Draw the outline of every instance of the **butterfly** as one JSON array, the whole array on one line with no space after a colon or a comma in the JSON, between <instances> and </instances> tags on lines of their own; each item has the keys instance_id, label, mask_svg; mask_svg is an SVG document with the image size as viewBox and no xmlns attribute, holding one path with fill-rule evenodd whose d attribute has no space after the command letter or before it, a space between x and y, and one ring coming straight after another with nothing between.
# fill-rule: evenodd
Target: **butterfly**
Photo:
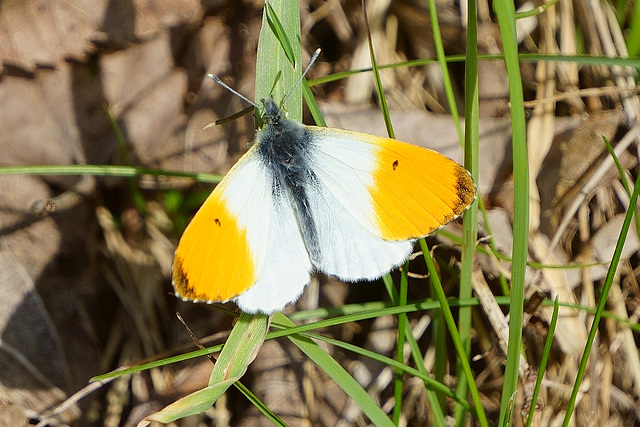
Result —
<instances>
[{"instance_id":1,"label":"butterfly","mask_svg":"<svg viewBox=\"0 0 640 427\"><path fill-rule=\"evenodd\" d=\"M395 140L347 130L304 125L287 117L273 98L264 98L263 116L265 124L257 133L255 142L214 189L184 231L175 253L172 280L176 295L185 300L207 303L233 301L245 312L272 314L300 298L314 271L337 277L348 282L377 279L404 263L412 251L415 240L433 232L462 213L475 199L475 184L468 171L452 160L434 151Z\"/></svg>"}]
</instances>

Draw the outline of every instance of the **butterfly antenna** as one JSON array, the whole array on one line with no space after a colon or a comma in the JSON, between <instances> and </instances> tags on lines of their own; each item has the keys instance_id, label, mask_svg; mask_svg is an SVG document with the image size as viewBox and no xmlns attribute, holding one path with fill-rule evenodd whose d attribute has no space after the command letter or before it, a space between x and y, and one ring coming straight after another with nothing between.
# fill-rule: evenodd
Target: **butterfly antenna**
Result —
<instances>
[{"instance_id":1,"label":"butterfly antenna","mask_svg":"<svg viewBox=\"0 0 640 427\"><path fill-rule=\"evenodd\" d=\"M249 103L254 107L258 109L260 108L255 102L249 99L232 88L225 83L217 76L212 74L208 74L208 77L212 79L213 81L229 91L240 98Z\"/></svg>"},{"instance_id":2,"label":"butterfly antenna","mask_svg":"<svg viewBox=\"0 0 640 427\"><path fill-rule=\"evenodd\" d=\"M298 80L291 90L283 99L281 103L282 106L295 90L305 77L311 67L317 59L322 49L318 48L314 53L311 58L308 64L303 73Z\"/></svg>"}]
</instances>

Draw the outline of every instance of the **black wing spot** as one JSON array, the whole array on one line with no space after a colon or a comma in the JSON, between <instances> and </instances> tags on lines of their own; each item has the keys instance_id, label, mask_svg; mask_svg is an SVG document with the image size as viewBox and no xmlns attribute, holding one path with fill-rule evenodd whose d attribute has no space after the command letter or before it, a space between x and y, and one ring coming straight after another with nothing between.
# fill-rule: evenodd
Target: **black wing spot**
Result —
<instances>
[{"instance_id":1,"label":"black wing spot","mask_svg":"<svg viewBox=\"0 0 640 427\"><path fill-rule=\"evenodd\" d=\"M215 224L219 226L220 228L221 224L221 223L219 219L217 218L214 219Z\"/></svg>"},{"instance_id":2,"label":"black wing spot","mask_svg":"<svg viewBox=\"0 0 640 427\"><path fill-rule=\"evenodd\" d=\"M392 163L392 167L394 171L396 170L399 165L399 161L397 160L396 160Z\"/></svg>"}]
</instances>

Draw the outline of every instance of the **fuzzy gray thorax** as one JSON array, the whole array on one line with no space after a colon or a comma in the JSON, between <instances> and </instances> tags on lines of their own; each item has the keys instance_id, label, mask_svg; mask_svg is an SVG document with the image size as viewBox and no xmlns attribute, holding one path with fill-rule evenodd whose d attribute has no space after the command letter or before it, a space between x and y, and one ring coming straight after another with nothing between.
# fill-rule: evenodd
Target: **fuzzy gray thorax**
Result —
<instances>
[{"instance_id":1,"label":"fuzzy gray thorax","mask_svg":"<svg viewBox=\"0 0 640 427\"><path fill-rule=\"evenodd\" d=\"M309 193L318 190L317 179L312 169L312 148L315 143L311 134L306 127L296 121L283 116L281 109L271 98L264 98L263 103L265 108L264 115L265 124L257 135L259 155L267 168L272 174L272 190L273 200L276 208L292 203L304 241L312 263L317 265L321 259L321 254L318 237L318 233L309 202Z\"/></svg>"}]
</instances>

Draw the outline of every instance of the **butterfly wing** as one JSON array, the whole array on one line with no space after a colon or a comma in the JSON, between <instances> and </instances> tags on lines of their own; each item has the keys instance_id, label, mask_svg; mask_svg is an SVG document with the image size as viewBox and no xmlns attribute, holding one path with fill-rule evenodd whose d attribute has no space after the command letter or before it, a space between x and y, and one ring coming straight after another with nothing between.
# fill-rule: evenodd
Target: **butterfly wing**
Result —
<instances>
[{"instance_id":1,"label":"butterfly wing","mask_svg":"<svg viewBox=\"0 0 640 427\"><path fill-rule=\"evenodd\" d=\"M313 269L294 213L292 201L288 192L283 191L282 187L275 187L272 192L272 202L269 214L270 219L264 264L256 282L243 293L236 297L235 301L242 310L251 313L260 312L269 314L281 310L287 305L297 300L303 292L310 279L310 274Z\"/></svg>"},{"instance_id":2,"label":"butterfly wing","mask_svg":"<svg viewBox=\"0 0 640 427\"><path fill-rule=\"evenodd\" d=\"M214 190L191 221L180 240L174 259L173 272L173 282L176 293L183 299L208 302L222 302L234 299L244 311L270 313L297 299L308 282L311 265L290 203L272 190L273 175L262 163L254 145L237 163Z\"/></svg>"},{"instance_id":3,"label":"butterfly wing","mask_svg":"<svg viewBox=\"0 0 640 427\"><path fill-rule=\"evenodd\" d=\"M320 251L324 256L315 264L318 270L349 280L377 278L404 262L412 249L413 240L427 235L462 213L475 197L475 186L467 171L455 162L434 151L386 138L336 129L308 127L313 136L314 146L312 163L319 183L311 200L321 239ZM359 259L354 263L354 253ZM334 219L329 218L335 212Z\"/></svg>"},{"instance_id":4,"label":"butterfly wing","mask_svg":"<svg viewBox=\"0 0 640 427\"><path fill-rule=\"evenodd\" d=\"M353 193L354 199L349 201L348 207L340 202L340 195L329 189L324 185L313 187L308 193L308 201L317 229L317 240L318 250L314 252L312 262L317 271L336 276L346 281L373 280L380 277L404 262L412 251L413 241L409 240L397 241L390 241L382 239L363 226L361 215L364 214L354 202L358 197ZM352 182L345 178L346 174L342 174L343 183ZM316 169L316 175L323 174Z\"/></svg>"}]
</instances>

